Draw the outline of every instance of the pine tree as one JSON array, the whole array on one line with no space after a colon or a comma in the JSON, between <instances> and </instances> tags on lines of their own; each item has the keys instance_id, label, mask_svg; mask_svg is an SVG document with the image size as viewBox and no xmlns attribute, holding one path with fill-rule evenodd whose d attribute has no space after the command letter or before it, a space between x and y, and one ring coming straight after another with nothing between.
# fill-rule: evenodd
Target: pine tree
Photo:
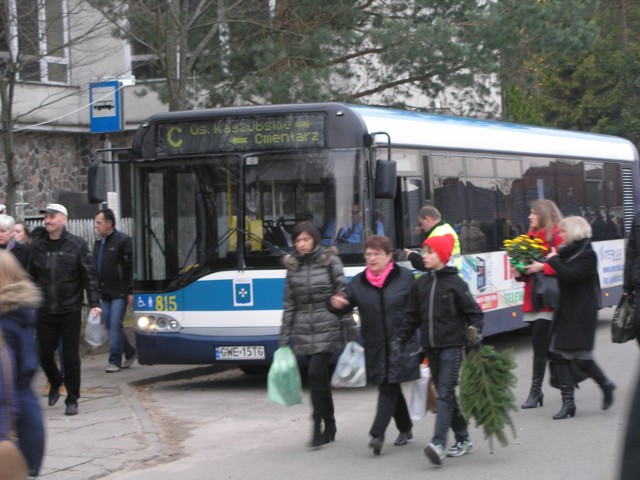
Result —
<instances>
[{"instance_id":1,"label":"pine tree","mask_svg":"<svg viewBox=\"0 0 640 480\"><path fill-rule=\"evenodd\" d=\"M516 383L516 378L512 371L516 366L511 349L500 352L496 352L493 346L485 345L470 352L463 366L460 385L460 401L462 411L468 421L475 419L476 427L482 426L485 438L489 440L491 453L493 449L493 437L497 438L501 445L505 446L508 442L505 427L510 426L514 439L517 435L514 424L509 414L510 410L517 411L514 394L512 390Z\"/></svg>"}]
</instances>

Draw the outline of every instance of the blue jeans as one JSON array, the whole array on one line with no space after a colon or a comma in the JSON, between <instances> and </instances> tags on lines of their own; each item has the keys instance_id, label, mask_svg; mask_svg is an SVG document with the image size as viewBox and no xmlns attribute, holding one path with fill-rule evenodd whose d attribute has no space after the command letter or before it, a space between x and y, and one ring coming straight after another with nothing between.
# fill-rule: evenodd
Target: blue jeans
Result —
<instances>
[{"instance_id":1,"label":"blue jeans","mask_svg":"<svg viewBox=\"0 0 640 480\"><path fill-rule=\"evenodd\" d=\"M109 333L110 348L109 355L109 364L120 367L122 362L122 354L124 353L127 359L135 355L136 350L129 341L124 332L123 323L126 307L126 298L109 300L101 299L102 309L102 318L105 326Z\"/></svg>"},{"instance_id":2,"label":"blue jeans","mask_svg":"<svg viewBox=\"0 0 640 480\"><path fill-rule=\"evenodd\" d=\"M431 348L426 351L433 379L436 384L438 394L435 430L432 440L433 444L445 446L449 427L453 430L456 442L468 441L469 437L467 426L456 397L455 389L459 380L459 374L462 361L462 347L450 347L446 348Z\"/></svg>"}]
</instances>

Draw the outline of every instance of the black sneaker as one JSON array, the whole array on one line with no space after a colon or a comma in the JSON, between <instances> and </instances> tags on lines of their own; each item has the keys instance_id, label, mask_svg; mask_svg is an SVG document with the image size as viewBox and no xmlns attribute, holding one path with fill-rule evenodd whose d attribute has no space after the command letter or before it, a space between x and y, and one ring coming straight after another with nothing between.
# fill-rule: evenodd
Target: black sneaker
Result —
<instances>
[{"instance_id":1,"label":"black sneaker","mask_svg":"<svg viewBox=\"0 0 640 480\"><path fill-rule=\"evenodd\" d=\"M54 406L58 401L60 397L59 387L51 387L48 394L48 405L50 406Z\"/></svg>"},{"instance_id":2,"label":"black sneaker","mask_svg":"<svg viewBox=\"0 0 640 480\"><path fill-rule=\"evenodd\" d=\"M68 402L66 406L65 415L71 416L79 414L78 413L78 403L76 402Z\"/></svg>"}]
</instances>

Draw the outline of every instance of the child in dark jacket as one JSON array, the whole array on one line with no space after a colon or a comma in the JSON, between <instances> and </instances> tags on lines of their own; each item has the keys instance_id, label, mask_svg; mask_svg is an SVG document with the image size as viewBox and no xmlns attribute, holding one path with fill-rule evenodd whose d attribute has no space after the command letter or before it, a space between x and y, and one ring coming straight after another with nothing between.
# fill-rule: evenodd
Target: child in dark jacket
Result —
<instances>
[{"instance_id":1,"label":"child in dark jacket","mask_svg":"<svg viewBox=\"0 0 640 480\"><path fill-rule=\"evenodd\" d=\"M429 361L432 377L436 384L438 393L435 429L431 442L426 445L424 452L433 464L441 465L445 455L453 457L460 456L470 452L473 446L469 438L467 424L461 412L456 396L455 389L458 383L464 348L469 344L470 330L475 328L472 337L476 338L482 327L483 312L472 297L465 282L458 276L456 267L446 267L454 245L453 235L446 235L428 238L425 242L422 256L427 272L414 283L408 302L405 320L397 333L393 348L399 348L420 328L422 347ZM449 427L453 430L456 443L445 452L446 441Z\"/></svg>"}]
</instances>

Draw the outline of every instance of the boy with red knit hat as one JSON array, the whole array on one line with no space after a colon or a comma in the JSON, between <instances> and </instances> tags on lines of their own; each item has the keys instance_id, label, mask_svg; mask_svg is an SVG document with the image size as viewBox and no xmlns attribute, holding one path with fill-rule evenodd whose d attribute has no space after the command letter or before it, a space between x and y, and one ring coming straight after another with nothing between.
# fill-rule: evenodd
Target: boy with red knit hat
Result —
<instances>
[{"instance_id":1,"label":"boy with red knit hat","mask_svg":"<svg viewBox=\"0 0 640 480\"><path fill-rule=\"evenodd\" d=\"M458 275L456 267L446 266L453 250L454 239L451 234L427 238L424 243L422 256L427 272L415 281L409 299L404 323L397 333L392 343L392 349L397 350L420 328L422 347L429 361L432 377L437 387L438 393L435 429L431 442L426 445L424 452L433 464L440 465L446 456L456 457L470 452L473 446L469 438L467 424L462 414L456 397L455 388L458 383L464 348L470 344L470 335L472 328L479 334L483 324L483 313L470 293L468 286ZM455 444L445 451L449 426L454 431ZM473 337L478 338L473 331Z\"/></svg>"}]
</instances>

